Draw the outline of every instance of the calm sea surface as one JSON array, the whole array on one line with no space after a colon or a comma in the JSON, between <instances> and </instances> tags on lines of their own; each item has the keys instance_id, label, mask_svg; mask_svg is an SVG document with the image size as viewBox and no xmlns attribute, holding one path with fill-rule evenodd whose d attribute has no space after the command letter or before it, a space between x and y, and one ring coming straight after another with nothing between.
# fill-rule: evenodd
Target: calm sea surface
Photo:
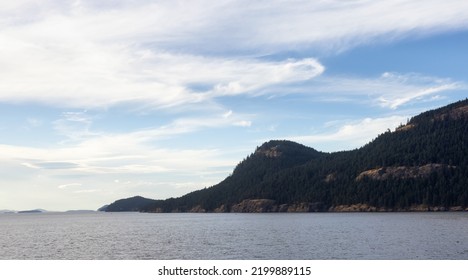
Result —
<instances>
[{"instance_id":1,"label":"calm sea surface","mask_svg":"<svg viewBox=\"0 0 468 280\"><path fill-rule=\"evenodd\" d=\"M0 259L189 259L464 259L468 259L468 213L327 213L227 214L153 214L131 213L55 213L33 214L0 214Z\"/></svg>"}]
</instances>

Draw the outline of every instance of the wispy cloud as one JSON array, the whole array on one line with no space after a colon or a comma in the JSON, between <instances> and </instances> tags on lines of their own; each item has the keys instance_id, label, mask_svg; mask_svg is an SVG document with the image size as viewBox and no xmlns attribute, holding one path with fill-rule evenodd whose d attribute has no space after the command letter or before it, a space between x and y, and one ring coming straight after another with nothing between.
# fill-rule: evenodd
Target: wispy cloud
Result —
<instances>
[{"instance_id":1,"label":"wispy cloud","mask_svg":"<svg viewBox=\"0 0 468 280\"><path fill-rule=\"evenodd\" d=\"M251 121L245 119L243 115L231 111L218 115L214 115L210 118L206 117L197 118L177 119L166 125L122 133L113 133L88 131L87 137L76 137L76 134L81 135L80 131L63 134L73 141L64 141L52 148L36 148L12 145L0 145L0 153L5 160L10 160L29 168L57 173L90 174L123 174L176 173L180 171L197 173L202 171L204 172L221 167L233 167L237 159L222 159L220 152L216 150L204 149L197 150L169 149L159 147L158 141L206 129L214 129L229 126L242 126L247 127L251 125ZM65 119L82 123L89 124L89 119L81 114L67 113ZM59 131L69 131L60 126Z\"/></svg>"},{"instance_id":2,"label":"wispy cloud","mask_svg":"<svg viewBox=\"0 0 468 280\"><path fill-rule=\"evenodd\" d=\"M306 80L319 76L325 68L313 58L296 60L270 61L253 57L243 57L240 53L273 53L285 49L306 48L343 49L385 37L405 36L414 32L435 32L448 29L466 28L468 20L468 3L461 1L384 1L295 1L291 3L282 1L255 2L235 1L218 1L214 3L203 0L186 2L172 1L118 1L112 4L97 4L93 1L77 1L66 3L50 0L39 5L33 1L21 1L17 4L0 4L0 14L4 16L0 23L0 101L36 101L48 104L71 107L106 107L129 102L150 103L157 107L166 107L203 102L223 95L262 94L269 86ZM192 85L204 85L201 91ZM231 48L228 57L222 55ZM389 107L399 103L390 101Z\"/></svg>"},{"instance_id":3,"label":"wispy cloud","mask_svg":"<svg viewBox=\"0 0 468 280\"><path fill-rule=\"evenodd\" d=\"M383 85L388 84L387 90L382 89L376 94L380 95L378 102L381 106L395 109L400 106L415 100L421 99L442 92L466 88L466 85L460 82L455 82L448 79L443 79L432 77L426 77L419 75L411 74L407 75L403 75L396 73L391 73L385 72L380 79Z\"/></svg>"},{"instance_id":4,"label":"wispy cloud","mask_svg":"<svg viewBox=\"0 0 468 280\"><path fill-rule=\"evenodd\" d=\"M376 77L338 76L329 76L325 75L300 86L279 87L275 90L278 92L285 91L298 94L300 93L320 99L324 101L353 103L352 102L368 103L391 109L396 109L406 104L420 100L431 99L435 96L440 93L466 89L468 87L464 82L458 81L454 81L449 78L443 78L428 76L416 73L406 73L386 72Z\"/></svg>"},{"instance_id":5,"label":"wispy cloud","mask_svg":"<svg viewBox=\"0 0 468 280\"><path fill-rule=\"evenodd\" d=\"M418 32L439 32L446 29L465 28L468 17L468 4L457 0L449 0L442 2L437 0L419 1L398 0L394 1L314 1L298 0L293 2L275 1L262 2L221 0L216 2L201 0L187 2L173 1L114 1L110 4L97 4L93 1L76 1L72 4L64 4L60 1L48 1L44 4L38 5L31 1L21 1L23 5L5 5L10 14L16 10L29 11L23 7L35 7L25 15L30 16L34 10L37 15L31 21L40 26L44 33L55 39L54 31L58 29L58 34L65 34L72 29L80 29L79 37L97 41L130 41L151 43L165 49L193 50L197 52L251 49L272 49L286 46L299 48L312 44L321 44L322 48L342 48L349 44L354 45L384 36L392 38ZM9 22L19 22L15 17L8 17ZM49 29L52 24L55 28Z\"/></svg>"},{"instance_id":6,"label":"wispy cloud","mask_svg":"<svg viewBox=\"0 0 468 280\"><path fill-rule=\"evenodd\" d=\"M28 22L0 27L0 61L3 66L0 72L0 101L36 101L52 105L72 107L107 107L122 103L150 103L157 107L168 107L206 101L219 96L227 95L246 94L270 85L298 81L316 76L323 72L323 67L315 59L290 60L275 62L239 57L225 58L187 53L174 52L171 48L165 49L152 42L153 38L158 38L162 35L159 22L147 22L145 26L140 26L141 18L162 20L153 14L140 17L139 13L146 10L146 6L140 10L111 10L103 12L89 11L85 15L77 16L63 12ZM159 5L149 5L149 9L164 17L168 16L159 12ZM206 86L205 90L199 91L190 86L195 84L202 84ZM122 21L128 23L128 28L116 28L112 23L119 25ZM169 14L174 12L171 8L177 9L177 5L165 8Z\"/></svg>"},{"instance_id":7,"label":"wispy cloud","mask_svg":"<svg viewBox=\"0 0 468 280\"><path fill-rule=\"evenodd\" d=\"M58 186L59 189L65 189L77 187L81 187L83 185L80 183L69 183L67 184L63 184Z\"/></svg>"},{"instance_id":8,"label":"wispy cloud","mask_svg":"<svg viewBox=\"0 0 468 280\"><path fill-rule=\"evenodd\" d=\"M67 139L63 141L78 141L97 134L91 131L91 127L93 122L93 117L84 111L69 111L67 112L63 112L61 118L54 121L53 123L53 127L56 132Z\"/></svg>"},{"instance_id":9,"label":"wispy cloud","mask_svg":"<svg viewBox=\"0 0 468 280\"><path fill-rule=\"evenodd\" d=\"M288 139L309 145L319 150L330 152L341 150L348 150L358 148L371 141L379 134L384 132L389 129L392 130L401 124L406 123L407 119L407 116L389 116L391 117L373 118L367 118L359 120L343 122L344 121L335 121L331 127L328 127L328 132L314 133L307 135L285 137Z\"/></svg>"},{"instance_id":10,"label":"wispy cloud","mask_svg":"<svg viewBox=\"0 0 468 280\"><path fill-rule=\"evenodd\" d=\"M263 61L252 59L227 59L186 55L176 55L146 50L142 53L138 50L125 49L119 50L95 50L83 51L74 45L65 46L65 59L55 47L33 46L18 46L11 50L2 51L4 61L9 57L15 57L9 67L1 69L0 101L36 101L51 105L74 107L108 107L123 103L149 103L156 107L170 107L209 101L217 97L231 95L253 94L266 87L278 84L302 81L320 75L323 71L323 66L314 59L290 60L275 62ZM204 85L204 90L200 91L192 85Z\"/></svg>"},{"instance_id":11,"label":"wispy cloud","mask_svg":"<svg viewBox=\"0 0 468 280\"><path fill-rule=\"evenodd\" d=\"M466 29L468 3L452 0L442 2L435 0L423 1L408 1L404 0L390 1L380 1L365 0L361 1L296 1L292 3L281 1L256 2L238 13L244 13L242 19L244 23L238 21L234 22L241 25L240 29L256 38L253 42L265 48L272 48L279 46L290 48L302 48L306 45L328 51L341 51L355 46L372 42L376 40L391 41L395 39L415 34L440 32L449 29ZM250 25L259 27L247 31Z\"/></svg>"}]
</instances>

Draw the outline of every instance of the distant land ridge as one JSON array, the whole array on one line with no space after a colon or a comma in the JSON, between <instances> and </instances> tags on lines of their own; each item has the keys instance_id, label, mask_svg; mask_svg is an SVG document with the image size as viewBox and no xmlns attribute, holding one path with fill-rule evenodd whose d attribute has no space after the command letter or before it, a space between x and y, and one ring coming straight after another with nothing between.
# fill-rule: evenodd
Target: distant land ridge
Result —
<instances>
[{"instance_id":1,"label":"distant land ridge","mask_svg":"<svg viewBox=\"0 0 468 280\"><path fill-rule=\"evenodd\" d=\"M361 148L349 151L324 153L294 142L282 140L273 140L263 144L236 166L232 174L216 185L189 193L181 197L162 200L149 199L138 196L116 201L106 207L104 211L183 212L313 212L334 211L345 212L368 211L468 211L468 98L438 109L425 112L412 118L405 124L400 125L393 133L389 130Z\"/></svg>"}]
</instances>

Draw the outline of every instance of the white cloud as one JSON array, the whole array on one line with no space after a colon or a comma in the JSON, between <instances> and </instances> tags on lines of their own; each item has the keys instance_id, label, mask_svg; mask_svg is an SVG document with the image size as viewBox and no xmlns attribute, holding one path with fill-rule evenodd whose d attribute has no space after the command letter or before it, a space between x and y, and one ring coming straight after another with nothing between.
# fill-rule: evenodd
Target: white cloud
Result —
<instances>
[{"instance_id":1,"label":"white cloud","mask_svg":"<svg viewBox=\"0 0 468 280\"><path fill-rule=\"evenodd\" d=\"M396 109L406 104L423 99L431 99L439 93L457 90L466 89L467 85L462 82L455 81L445 78L426 76L416 73L405 73L385 72L380 76L375 78L369 77L324 76L320 77L309 83L298 88L294 86L287 88L281 88L276 90L288 90L295 93L301 93L309 95L313 95L326 101L349 102L347 103L360 102L371 103L385 108Z\"/></svg>"},{"instance_id":2,"label":"white cloud","mask_svg":"<svg viewBox=\"0 0 468 280\"><path fill-rule=\"evenodd\" d=\"M318 150L328 152L332 152L342 150L348 150L358 148L371 141L379 134L384 132L389 129L393 130L401 124L406 123L408 116L389 116L391 117L373 118L366 118L361 120L344 123L337 121L333 123L332 127L329 127L329 132L298 136L291 136L285 138L308 145Z\"/></svg>"},{"instance_id":3,"label":"white cloud","mask_svg":"<svg viewBox=\"0 0 468 280\"><path fill-rule=\"evenodd\" d=\"M292 3L281 1L256 2L236 1L208 1L202 0L186 2L172 1L121 1L105 4L92 1L65 2L50 0L39 5L33 1L21 1L17 4L0 4L0 41L0 101L7 102L35 101L58 106L77 107L107 107L122 103L149 103L156 107L169 107L211 101L219 96L246 94L252 95L265 93L270 86L304 81L319 76L325 69L320 63L311 58L275 62L240 56L233 53L274 53L280 50L315 47L327 49L344 49L373 40L448 29L466 28L468 20L468 2L452 0L442 2L434 0L426 1L296 1ZM198 90L192 85L204 85L205 90ZM222 53L230 50L231 56L223 57ZM390 100L389 106L399 106Z\"/></svg>"},{"instance_id":4,"label":"white cloud","mask_svg":"<svg viewBox=\"0 0 468 280\"><path fill-rule=\"evenodd\" d=\"M58 186L59 189L65 189L77 187L81 187L83 185L79 183L69 183L67 184L63 184Z\"/></svg>"},{"instance_id":5,"label":"white cloud","mask_svg":"<svg viewBox=\"0 0 468 280\"><path fill-rule=\"evenodd\" d=\"M97 6L93 1L80 1L80 5L60 5L58 1L49 1L45 7L52 6L56 9L38 9L42 11L52 10L52 15L65 17L66 23L61 26L79 27L89 39L105 41L132 40L136 42L147 41L165 48L208 50L212 51L229 49L234 50L263 48L270 49L287 46L299 48L313 44L321 44L323 48L342 48L349 44L354 45L384 36L393 38L417 31L430 32L456 28L466 28L468 4L463 1L455 0L440 1L436 0L418 1L399 0L393 1L374 1L370 0L354 1L313 1L299 0L292 2L278 1L236 1L222 0L214 2L205 0L189 1L119 1L110 5ZM50 18L43 24L46 28L58 19Z\"/></svg>"},{"instance_id":6,"label":"white cloud","mask_svg":"<svg viewBox=\"0 0 468 280\"><path fill-rule=\"evenodd\" d=\"M234 122L233 125L243 127L249 127L253 124L252 123L251 121L241 120L243 121Z\"/></svg>"},{"instance_id":7,"label":"white cloud","mask_svg":"<svg viewBox=\"0 0 468 280\"><path fill-rule=\"evenodd\" d=\"M162 174L182 172L193 173L204 171L208 172L219 167L233 167L236 162L231 159L222 159L220 151L205 149L196 150L180 149L168 149L158 147L158 141L206 129L214 129L226 126L250 126L251 122L244 119L245 116L229 111L229 114L217 115L209 117L177 119L167 125L124 133L88 132L85 137L75 137L82 134L78 128L76 133L63 134L73 141L62 141L62 143L51 148L37 148L15 145L0 145L0 153L3 159L13 161L17 164L36 170L40 170L49 174ZM90 120L82 114L66 113L65 117L74 122L89 124ZM58 127L60 131L67 130L62 127Z\"/></svg>"},{"instance_id":8,"label":"white cloud","mask_svg":"<svg viewBox=\"0 0 468 280\"><path fill-rule=\"evenodd\" d=\"M234 113L232 112L234 111L230 110L221 116L224 118L228 118L229 117Z\"/></svg>"},{"instance_id":9,"label":"white cloud","mask_svg":"<svg viewBox=\"0 0 468 280\"><path fill-rule=\"evenodd\" d=\"M53 122L53 127L56 132L61 135L66 137L66 141L75 141L80 140L94 136L98 134L91 131L91 127L93 123L93 117L84 111L79 111L75 112L63 112L61 118Z\"/></svg>"},{"instance_id":10,"label":"white cloud","mask_svg":"<svg viewBox=\"0 0 468 280\"><path fill-rule=\"evenodd\" d=\"M12 41L16 45L11 48L0 47L0 60L5 66L0 71L0 101L36 101L52 105L72 107L107 107L122 103L149 103L156 107L169 107L187 104L204 102L220 96L229 95L250 94L263 88L277 84L296 82L312 78L323 73L323 66L313 59L291 60L272 62L241 58L228 59L176 54L146 50L142 53L139 49L119 46L83 46L81 42L73 43L41 45L27 37L26 42L15 42L12 38L0 38L0 42ZM190 86L203 83L207 87L205 91L198 91Z\"/></svg>"},{"instance_id":11,"label":"white cloud","mask_svg":"<svg viewBox=\"0 0 468 280\"><path fill-rule=\"evenodd\" d=\"M0 101L14 102L37 101L52 105L72 107L106 107L129 102L150 103L157 107L168 107L205 101L221 95L244 94L274 84L298 81L320 75L324 68L314 59L306 59L295 61L272 62L240 57L225 58L176 52L170 48L164 48L153 41L171 36L177 30L195 24L184 24L184 20L173 20L181 7L170 3L152 3L143 2L138 5L121 9L115 7L107 10L92 10L86 9L85 14L74 15L61 8L48 15L27 22L3 24L0 28ZM191 88L191 84L206 84L207 90L200 92ZM184 11L179 17L190 16L184 6ZM20 8L17 16L22 17ZM202 11L200 7L194 11Z\"/></svg>"},{"instance_id":12,"label":"white cloud","mask_svg":"<svg viewBox=\"0 0 468 280\"><path fill-rule=\"evenodd\" d=\"M89 38L105 41L127 40L148 41L165 49L173 48L182 50L191 49L198 51L253 50L257 49L272 50L285 47L292 48L302 48L317 45L325 49L341 49L362 43L366 43L376 38L387 40L417 32L437 32L448 29L465 28L468 17L468 4L463 1L455 0L440 1L436 0L420 1L397 0L393 1L312 1L300 0L292 2L279 1L215 1L198 0L189 2L171 1L120 1L116 6L97 9L91 1L82 1L80 13L75 6L61 12L76 16L72 19Z\"/></svg>"},{"instance_id":13,"label":"white cloud","mask_svg":"<svg viewBox=\"0 0 468 280\"><path fill-rule=\"evenodd\" d=\"M24 162L20 164L29 168L36 169L40 169L40 167L32 163L26 162ZM4 147L2 148L7 148L8 150L8 147Z\"/></svg>"},{"instance_id":14,"label":"white cloud","mask_svg":"<svg viewBox=\"0 0 468 280\"><path fill-rule=\"evenodd\" d=\"M147 142L154 138L143 133L126 133L117 135L100 135L83 140L51 147L38 148L16 145L0 145L2 186L0 190L8 198L20 196L26 197L19 204L6 200L3 205L17 209L21 207L30 208L44 207L51 210L79 209L88 208L94 209L118 199L136 195L141 195L152 198L165 198L182 195L187 192L218 183L230 173L241 157L229 151L205 149L162 148ZM73 193L86 197L86 202L69 195ZM116 176L121 179L116 183ZM33 191L36 195L28 196ZM171 182L164 184L155 183ZM147 182L157 182L152 184Z\"/></svg>"},{"instance_id":15,"label":"white cloud","mask_svg":"<svg viewBox=\"0 0 468 280\"><path fill-rule=\"evenodd\" d=\"M391 73L385 72L379 80L383 85L387 84L386 90L382 88L378 93L381 95L378 99L379 104L384 107L388 107L394 109L409 102L433 95L440 92L461 89L466 87L465 85L459 82L455 82L448 79L443 79L432 77L425 77L420 75L412 74L403 75L396 73Z\"/></svg>"},{"instance_id":16,"label":"white cloud","mask_svg":"<svg viewBox=\"0 0 468 280\"><path fill-rule=\"evenodd\" d=\"M256 26L250 33L258 39L254 42L265 46L278 45L290 47L309 45L317 45L322 49L328 49L341 50L361 44L369 43L376 39L383 40L390 40L411 34L434 33L449 29L466 29L466 23L468 19L468 3L456 0L442 1L433 0L425 1L409 1L405 0L387 1L380 1L364 0L362 1L296 1L292 4L284 1L268 1L268 3L258 2L248 7L241 19L249 19L244 24L240 23L241 27L246 29L250 26Z\"/></svg>"},{"instance_id":17,"label":"white cloud","mask_svg":"<svg viewBox=\"0 0 468 280\"><path fill-rule=\"evenodd\" d=\"M89 189L87 190L77 190L72 192L78 194L83 193L95 193L101 191L97 189Z\"/></svg>"}]
</instances>

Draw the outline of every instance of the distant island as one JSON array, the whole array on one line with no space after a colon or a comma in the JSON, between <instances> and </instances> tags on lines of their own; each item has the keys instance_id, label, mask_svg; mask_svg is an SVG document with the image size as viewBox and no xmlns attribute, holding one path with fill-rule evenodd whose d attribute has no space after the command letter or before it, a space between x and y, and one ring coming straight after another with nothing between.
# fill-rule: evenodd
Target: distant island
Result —
<instances>
[{"instance_id":1,"label":"distant island","mask_svg":"<svg viewBox=\"0 0 468 280\"><path fill-rule=\"evenodd\" d=\"M26 210L18 211L17 213L21 214L28 213L42 213L47 212L46 210L42 209L36 209L32 210Z\"/></svg>"},{"instance_id":2,"label":"distant island","mask_svg":"<svg viewBox=\"0 0 468 280\"><path fill-rule=\"evenodd\" d=\"M94 210L69 210L65 211L65 213L92 213L97 211Z\"/></svg>"},{"instance_id":3,"label":"distant island","mask_svg":"<svg viewBox=\"0 0 468 280\"><path fill-rule=\"evenodd\" d=\"M410 119L406 124L402 124L393 132L389 130L359 149L330 153L324 153L294 142L281 140L274 140L263 144L236 166L232 174L217 185L189 193L181 197L162 200L147 199L139 196L118 200L102 209L109 212L120 211L135 211L161 213L166 212L299 212L418 211L468 211L468 99L441 108L423 113Z\"/></svg>"},{"instance_id":4,"label":"distant island","mask_svg":"<svg viewBox=\"0 0 468 280\"><path fill-rule=\"evenodd\" d=\"M50 211L42 209L34 209L32 210L22 210L18 211L14 210L0 210L0 214L17 214L44 213L87 213L96 212L96 210L77 210L57 211ZM97 210L100 211L104 211L102 210Z\"/></svg>"}]
</instances>

